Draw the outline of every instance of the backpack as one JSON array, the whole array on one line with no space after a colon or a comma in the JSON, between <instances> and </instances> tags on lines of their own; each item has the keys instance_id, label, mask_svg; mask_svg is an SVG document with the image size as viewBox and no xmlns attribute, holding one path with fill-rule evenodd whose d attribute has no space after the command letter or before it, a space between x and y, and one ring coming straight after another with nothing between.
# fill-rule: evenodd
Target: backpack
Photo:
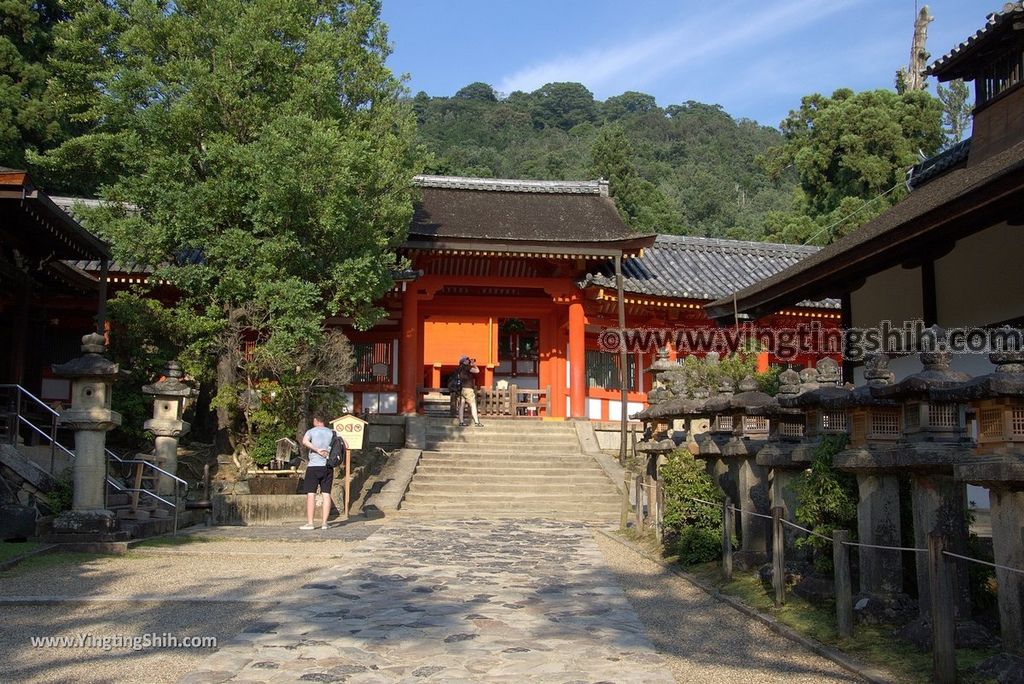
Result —
<instances>
[{"instance_id":1,"label":"backpack","mask_svg":"<svg viewBox=\"0 0 1024 684\"><path fill-rule=\"evenodd\" d=\"M343 463L344 458L346 451L346 446L344 441L339 435L334 434L331 441L329 449L329 453L326 460L328 467L333 468L337 467Z\"/></svg>"},{"instance_id":2,"label":"backpack","mask_svg":"<svg viewBox=\"0 0 1024 684\"><path fill-rule=\"evenodd\" d=\"M463 388L463 379L460 371L456 371L449 379L447 387L450 392L455 393L460 393Z\"/></svg>"}]
</instances>

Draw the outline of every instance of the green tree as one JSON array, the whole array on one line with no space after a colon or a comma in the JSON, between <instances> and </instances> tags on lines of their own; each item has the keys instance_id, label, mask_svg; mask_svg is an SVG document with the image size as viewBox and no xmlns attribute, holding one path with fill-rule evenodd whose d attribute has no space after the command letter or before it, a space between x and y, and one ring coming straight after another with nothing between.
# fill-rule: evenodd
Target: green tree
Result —
<instances>
[{"instance_id":1,"label":"green tree","mask_svg":"<svg viewBox=\"0 0 1024 684\"><path fill-rule=\"evenodd\" d=\"M23 169L26 165L26 150L41 150L58 142L61 130L53 111L46 102L45 91L48 72L45 62L52 48L52 31L55 24L66 17L63 4L54 0L0 0L0 100L0 164Z\"/></svg>"},{"instance_id":2,"label":"green tree","mask_svg":"<svg viewBox=\"0 0 1024 684\"><path fill-rule=\"evenodd\" d=\"M580 123L591 122L596 119L596 105L592 93L580 83L548 83L532 93L535 125L541 128L552 127L567 131Z\"/></svg>"},{"instance_id":3,"label":"green tree","mask_svg":"<svg viewBox=\"0 0 1024 684\"><path fill-rule=\"evenodd\" d=\"M496 102L497 98L493 89L489 84L479 82L475 82L464 87L457 91L454 97L459 98L476 100L480 100L488 102Z\"/></svg>"},{"instance_id":4,"label":"green tree","mask_svg":"<svg viewBox=\"0 0 1024 684\"><path fill-rule=\"evenodd\" d=\"M661 191L649 181L640 176L633 163L634 154L624 129L619 124L603 127L594 142L591 152L591 174L608 180L611 194L624 221L635 230L643 232L678 232L681 222L678 212Z\"/></svg>"},{"instance_id":5,"label":"green tree","mask_svg":"<svg viewBox=\"0 0 1024 684\"><path fill-rule=\"evenodd\" d=\"M961 78L949 82L948 88L940 83L937 87L937 95L942 105L942 122L947 146L955 144L961 141L971 126L972 118L969 88Z\"/></svg>"},{"instance_id":6,"label":"green tree","mask_svg":"<svg viewBox=\"0 0 1024 684\"><path fill-rule=\"evenodd\" d=\"M881 207L891 206L905 193L901 186L907 169L918 161L920 153L933 154L942 143L940 102L924 91L909 91L901 95L883 89L856 93L848 89L839 89L829 98L817 94L804 97L799 110L791 112L781 126L786 141L766 155L766 167L775 175L792 166L796 170L804 193L808 215L815 218L834 212L848 198L871 200L885 193ZM853 217L835 234L840 235L865 221L862 214Z\"/></svg>"},{"instance_id":7,"label":"green tree","mask_svg":"<svg viewBox=\"0 0 1024 684\"><path fill-rule=\"evenodd\" d=\"M89 129L39 160L51 168L108 162L117 175L99 190L108 203L88 216L89 227L112 241L116 259L160 265L156 276L174 284L182 295L176 309L194 346L217 354L217 386L221 395L238 382L240 368L231 355L230 329L241 320L259 318L262 353L281 359L313 344L321 334L325 316L343 312L359 326L369 325L380 315L373 303L391 287L396 246L402 242L411 216L411 178L417 167L411 106L400 102L401 85L383 64L389 52L386 28L379 20L379 1L359 0L341 5L317 0L187 0L169 5L157 0L86 0L70 21L59 26L55 89L63 93ZM217 418L222 449L233 418L223 401Z\"/></svg>"}]
</instances>

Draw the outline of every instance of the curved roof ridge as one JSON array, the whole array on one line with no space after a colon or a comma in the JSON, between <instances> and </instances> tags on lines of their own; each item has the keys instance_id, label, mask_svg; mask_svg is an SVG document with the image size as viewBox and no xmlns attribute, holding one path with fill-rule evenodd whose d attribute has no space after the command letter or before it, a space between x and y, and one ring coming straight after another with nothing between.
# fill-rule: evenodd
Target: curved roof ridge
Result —
<instances>
[{"instance_id":1,"label":"curved roof ridge","mask_svg":"<svg viewBox=\"0 0 1024 684\"><path fill-rule=\"evenodd\" d=\"M1014 2L1007 2L1000 10L987 15L985 25L973 34L955 46L948 52L928 66L923 73L930 76L936 76L954 61L973 48L978 42L982 40L993 30L1009 19L1011 15L1018 13L1024 13L1024 1L1018 0Z\"/></svg>"},{"instance_id":2,"label":"curved roof ridge","mask_svg":"<svg viewBox=\"0 0 1024 684\"><path fill-rule=\"evenodd\" d=\"M505 192L528 192L590 194L600 195L606 192L607 182L602 180L573 181L569 180L552 181L548 180L506 179L428 175L418 175L413 178L414 185L420 187L454 189L485 190Z\"/></svg>"}]
</instances>

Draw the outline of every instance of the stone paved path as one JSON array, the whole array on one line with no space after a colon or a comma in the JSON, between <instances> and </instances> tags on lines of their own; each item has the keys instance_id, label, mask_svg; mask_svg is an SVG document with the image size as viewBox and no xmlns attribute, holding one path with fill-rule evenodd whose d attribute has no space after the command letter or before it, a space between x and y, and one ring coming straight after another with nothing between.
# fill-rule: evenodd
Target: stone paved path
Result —
<instances>
[{"instance_id":1,"label":"stone paved path","mask_svg":"<svg viewBox=\"0 0 1024 684\"><path fill-rule=\"evenodd\" d=\"M443 521L401 520L383 527L359 545L339 564L332 563L303 586L308 598L285 600L179 681L185 684L234 681L257 682L311 681L318 682L610 682L655 684L675 681L647 638L642 626L586 526L570 523L535 520Z\"/></svg>"}]
</instances>

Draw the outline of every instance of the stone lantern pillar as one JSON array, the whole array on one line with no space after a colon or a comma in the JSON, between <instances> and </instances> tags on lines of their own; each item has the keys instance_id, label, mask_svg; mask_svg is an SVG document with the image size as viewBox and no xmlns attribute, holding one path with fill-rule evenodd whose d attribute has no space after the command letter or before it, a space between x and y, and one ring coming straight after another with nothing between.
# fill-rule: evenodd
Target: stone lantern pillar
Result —
<instances>
[{"instance_id":1,"label":"stone lantern pillar","mask_svg":"<svg viewBox=\"0 0 1024 684\"><path fill-rule=\"evenodd\" d=\"M113 532L116 527L116 519L113 512L106 509L105 501L107 457L105 451L105 434L121 424L121 415L111 409L112 384L118 373L118 365L102 356L105 350L103 336L92 332L82 338L82 356L67 363L53 366L54 375L72 380L72 407L64 411L58 419L61 425L75 431L75 457L73 465L73 510L62 513L54 522L55 533L100 534Z\"/></svg>"},{"instance_id":2,"label":"stone lantern pillar","mask_svg":"<svg viewBox=\"0 0 1024 684\"><path fill-rule=\"evenodd\" d=\"M770 532L770 522L755 514L770 515L767 469L756 461L757 454L767 441L769 433L769 422L765 414L766 407L775 402L771 396L759 391L756 381L747 376L739 385L740 392L728 398L723 412L718 415L731 417L732 436L721 448L722 458L730 462L730 471L734 462L738 472L736 505L740 508L741 532L741 550L734 556L740 567L753 568L765 563L768 559Z\"/></svg>"},{"instance_id":3,"label":"stone lantern pillar","mask_svg":"<svg viewBox=\"0 0 1024 684\"><path fill-rule=\"evenodd\" d=\"M187 401L197 394L196 390L182 382L183 373L179 364L173 361L168 363L164 371L164 379L152 384L143 386L142 392L153 397L153 417L144 423L145 430L154 435L155 441L153 455L139 455L143 459L152 461L162 469L176 475L177 471L177 448L180 437L188 433L191 424L182 420ZM172 495L175 490L176 482L162 473L157 480L157 493L162 496Z\"/></svg>"},{"instance_id":4,"label":"stone lantern pillar","mask_svg":"<svg viewBox=\"0 0 1024 684\"><path fill-rule=\"evenodd\" d=\"M965 484L954 479L954 465L968 458L971 441L966 429L964 404L956 401L936 398L935 391L964 384L971 376L950 369L950 358L948 352L922 352L920 356L924 369L896 384L870 387L870 393L875 398L895 401L901 408L901 436L886 453L895 472L909 473L911 478L914 527L914 547L927 549L929 535L937 529L951 540L953 552L967 555L966 495ZM930 583L926 559L919 553L916 563L919 611L922 617L930 614ZM969 597L966 568L961 562L955 575L958 614L965 618L969 616ZM939 329L936 339L945 335Z\"/></svg>"},{"instance_id":5,"label":"stone lantern pillar","mask_svg":"<svg viewBox=\"0 0 1024 684\"><path fill-rule=\"evenodd\" d=\"M935 399L957 402L967 401L977 410L978 424L977 454L954 465L957 480L986 487L990 489L993 552L996 564L1008 567L1024 568L1024 448L1024 351L993 353L988 358L998 366L995 373L977 378L959 387L934 391ZM1024 576L997 568L998 601L1003 649L1024 656Z\"/></svg>"},{"instance_id":6,"label":"stone lantern pillar","mask_svg":"<svg viewBox=\"0 0 1024 684\"><path fill-rule=\"evenodd\" d=\"M733 395L733 386L731 380L726 380L719 386L714 394L694 408L690 415L697 420L707 421L708 428L706 432L694 435L698 447L696 456L705 461L707 470L721 490L735 505L738 499L739 464L723 456L722 447L732 439L733 427L733 417L725 413L728 406L728 399Z\"/></svg>"},{"instance_id":7,"label":"stone lantern pillar","mask_svg":"<svg viewBox=\"0 0 1024 684\"><path fill-rule=\"evenodd\" d=\"M846 410L850 434L849 447L835 456L833 463L838 469L856 474L858 484L858 539L864 543L882 546L902 546L900 511L899 482L895 469L896 463L892 448L900 436L900 408L895 402L873 396L871 389L892 384L893 374L888 368L888 358L880 353L867 359L865 373L867 385L857 388L844 399L831 403L832 407ZM859 546L860 592L869 596L885 598L902 592L902 553Z\"/></svg>"},{"instance_id":8,"label":"stone lantern pillar","mask_svg":"<svg viewBox=\"0 0 1024 684\"><path fill-rule=\"evenodd\" d=\"M785 519L795 523L794 513L797 503L792 485L795 478L809 465L805 462L793 460L793 451L803 438L805 430L805 417L802 410L795 408L782 408L781 400L791 401L801 390L799 374L790 368L779 375L780 388L777 397L764 408L769 421L769 434L765 445L758 451L756 459L758 466L768 469L770 506L783 508ZM795 537L795 531L788 527L784 530L788 541Z\"/></svg>"}]
</instances>

